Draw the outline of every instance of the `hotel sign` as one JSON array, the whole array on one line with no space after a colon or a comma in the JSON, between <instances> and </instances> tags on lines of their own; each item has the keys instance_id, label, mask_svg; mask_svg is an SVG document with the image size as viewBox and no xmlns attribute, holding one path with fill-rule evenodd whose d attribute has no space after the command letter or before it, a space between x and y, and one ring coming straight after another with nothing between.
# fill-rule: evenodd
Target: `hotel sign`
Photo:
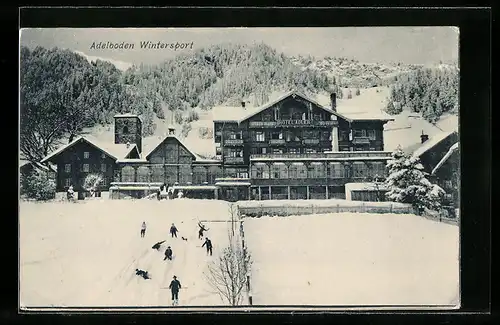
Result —
<instances>
[{"instance_id":1,"label":"hotel sign","mask_svg":"<svg viewBox=\"0 0 500 325\"><path fill-rule=\"evenodd\" d=\"M248 124L251 128L282 127L318 127L337 126L339 121L330 120L332 121L327 121L305 120L293 120L288 120L266 121L252 121Z\"/></svg>"}]
</instances>

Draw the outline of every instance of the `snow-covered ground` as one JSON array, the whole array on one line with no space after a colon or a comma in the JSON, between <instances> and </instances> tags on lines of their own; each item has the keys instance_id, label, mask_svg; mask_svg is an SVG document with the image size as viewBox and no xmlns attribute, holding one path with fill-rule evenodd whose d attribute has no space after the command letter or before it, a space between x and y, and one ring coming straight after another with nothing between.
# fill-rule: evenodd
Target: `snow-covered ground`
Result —
<instances>
[{"instance_id":1,"label":"snow-covered ground","mask_svg":"<svg viewBox=\"0 0 500 325\"><path fill-rule=\"evenodd\" d=\"M229 211L228 203L224 201L179 199L170 201L142 200L104 200L93 199L72 203L62 202L40 203L20 202L20 302L23 307L67 306L169 306L171 302L168 287L173 275L177 276L184 287L179 294L180 306L223 306L222 300L206 282L203 275L209 261L215 259L227 242ZM339 213L341 214L245 219L245 239L255 261L252 271L252 287L254 304L284 305L413 304L439 304L458 303L458 227L408 215ZM214 244L214 256L208 257L197 236L197 220L209 220L207 234ZM163 239L173 248L174 261L163 261L164 246L161 253L150 248L153 244ZM152 280L144 280L135 275L135 268L149 270ZM175 223L180 231L177 239L170 238L168 233L171 223ZM145 239L140 237L141 221L146 221L148 227ZM187 243L180 236L188 237Z\"/></svg>"},{"instance_id":2,"label":"snow-covered ground","mask_svg":"<svg viewBox=\"0 0 500 325\"><path fill-rule=\"evenodd\" d=\"M184 287L179 294L179 305L221 305L222 301L204 281L203 273L209 260L216 259L220 249L227 244L227 222L205 222L209 230L206 234L213 241L215 255L209 258L197 237L197 220L228 220L228 203L218 201L177 199L172 201L140 200L135 201L91 200L75 203L54 202L41 204L22 202L20 206L20 303L24 307L66 306L167 306L171 303L170 290L161 288L168 286L175 274ZM160 252L151 249L152 244L165 239L173 249L174 261L163 261L165 245ZM145 280L135 275L136 268L149 271L153 279ZM177 239L169 238L169 228L174 222L179 230ZM148 228L145 238L140 238L141 221L146 221ZM189 241L182 241L181 236L187 237Z\"/></svg>"},{"instance_id":3,"label":"snow-covered ground","mask_svg":"<svg viewBox=\"0 0 500 325\"><path fill-rule=\"evenodd\" d=\"M443 305L459 303L459 231L457 226L435 222L414 215L338 213L338 214L279 217L245 218L244 225L246 242L254 260L252 271L252 291L254 305Z\"/></svg>"}]
</instances>

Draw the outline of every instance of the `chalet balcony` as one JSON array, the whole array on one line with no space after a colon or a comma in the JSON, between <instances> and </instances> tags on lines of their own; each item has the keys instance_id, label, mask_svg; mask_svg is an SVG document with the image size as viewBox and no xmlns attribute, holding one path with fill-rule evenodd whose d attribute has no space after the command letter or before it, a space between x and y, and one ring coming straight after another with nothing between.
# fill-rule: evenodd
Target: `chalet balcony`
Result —
<instances>
[{"instance_id":1,"label":"chalet balcony","mask_svg":"<svg viewBox=\"0 0 500 325\"><path fill-rule=\"evenodd\" d=\"M242 146L243 144L243 139L226 139L228 140L224 140L224 145L227 146Z\"/></svg>"},{"instance_id":2,"label":"chalet balcony","mask_svg":"<svg viewBox=\"0 0 500 325\"><path fill-rule=\"evenodd\" d=\"M225 157L224 159L224 163L227 164L243 164L244 162L244 158L242 157Z\"/></svg>"},{"instance_id":3,"label":"chalet balcony","mask_svg":"<svg viewBox=\"0 0 500 325\"><path fill-rule=\"evenodd\" d=\"M285 139L271 139L270 141L269 139L269 144L272 145L284 145L285 143Z\"/></svg>"},{"instance_id":4,"label":"chalet balcony","mask_svg":"<svg viewBox=\"0 0 500 325\"><path fill-rule=\"evenodd\" d=\"M355 144L370 144L370 138L368 137L355 137L352 142Z\"/></svg>"},{"instance_id":5,"label":"chalet balcony","mask_svg":"<svg viewBox=\"0 0 500 325\"><path fill-rule=\"evenodd\" d=\"M337 159L342 160L351 160L390 159L393 152L381 151L342 151L340 152L309 153L295 154L254 154L250 156L250 160L254 161L279 160L318 160L316 159L325 160L333 160Z\"/></svg>"},{"instance_id":6,"label":"chalet balcony","mask_svg":"<svg viewBox=\"0 0 500 325\"><path fill-rule=\"evenodd\" d=\"M332 127L338 125L338 121L330 121L332 120L327 121L307 120L280 120L276 121L253 121L249 122L249 128L268 128L289 127L293 128L296 127Z\"/></svg>"},{"instance_id":7,"label":"chalet balcony","mask_svg":"<svg viewBox=\"0 0 500 325\"><path fill-rule=\"evenodd\" d=\"M320 140L318 139L303 139L302 142L302 144L307 145L314 145L319 144Z\"/></svg>"}]
</instances>

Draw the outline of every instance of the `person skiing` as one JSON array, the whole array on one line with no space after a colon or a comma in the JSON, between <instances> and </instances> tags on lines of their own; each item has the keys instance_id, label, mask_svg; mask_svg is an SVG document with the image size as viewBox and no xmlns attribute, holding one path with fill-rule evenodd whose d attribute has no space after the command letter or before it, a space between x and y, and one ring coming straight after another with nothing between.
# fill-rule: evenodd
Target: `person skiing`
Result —
<instances>
[{"instance_id":1,"label":"person skiing","mask_svg":"<svg viewBox=\"0 0 500 325\"><path fill-rule=\"evenodd\" d=\"M172 236L173 239L174 235L177 239L177 234L178 230L174 224L173 222L172 225L170 229L170 232Z\"/></svg>"},{"instance_id":2,"label":"person skiing","mask_svg":"<svg viewBox=\"0 0 500 325\"><path fill-rule=\"evenodd\" d=\"M146 224L144 220L141 226L141 229L140 234L142 239L145 235L146 229Z\"/></svg>"},{"instance_id":3,"label":"person skiing","mask_svg":"<svg viewBox=\"0 0 500 325\"><path fill-rule=\"evenodd\" d=\"M165 240L158 242L153 245L152 248L153 249L155 249L159 251L159 250L161 246L161 244L165 242Z\"/></svg>"},{"instance_id":4,"label":"person skiing","mask_svg":"<svg viewBox=\"0 0 500 325\"><path fill-rule=\"evenodd\" d=\"M150 279L148 272L143 270L138 269L134 270L136 271L136 275L143 277L145 279Z\"/></svg>"},{"instance_id":5,"label":"person skiing","mask_svg":"<svg viewBox=\"0 0 500 325\"><path fill-rule=\"evenodd\" d=\"M211 241L207 236L205 240L205 241L202 246L202 247L206 246L207 254L208 255L209 253L211 257L212 255L212 245Z\"/></svg>"},{"instance_id":6,"label":"person skiing","mask_svg":"<svg viewBox=\"0 0 500 325\"><path fill-rule=\"evenodd\" d=\"M173 254L172 250L170 246L169 245L165 251L165 256L164 260L168 259L171 260L172 260L172 254Z\"/></svg>"},{"instance_id":7,"label":"person skiing","mask_svg":"<svg viewBox=\"0 0 500 325\"><path fill-rule=\"evenodd\" d=\"M199 237L199 239L202 239L204 235L204 231L208 231L210 229L205 228L205 226L200 222L199 221L198 225L200 228L198 233Z\"/></svg>"},{"instance_id":8,"label":"person skiing","mask_svg":"<svg viewBox=\"0 0 500 325\"><path fill-rule=\"evenodd\" d=\"M180 287L181 289L181 284L175 275L174 275L172 280L169 286L169 289L171 289L172 297L172 304L174 305L178 304L178 294Z\"/></svg>"}]
</instances>

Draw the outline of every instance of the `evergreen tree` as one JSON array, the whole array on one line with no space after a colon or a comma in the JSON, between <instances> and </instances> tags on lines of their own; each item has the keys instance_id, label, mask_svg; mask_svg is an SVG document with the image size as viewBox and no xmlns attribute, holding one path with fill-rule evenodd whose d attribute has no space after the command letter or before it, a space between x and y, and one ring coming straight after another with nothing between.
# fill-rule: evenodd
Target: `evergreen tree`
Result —
<instances>
[{"instance_id":1,"label":"evergreen tree","mask_svg":"<svg viewBox=\"0 0 500 325\"><path fill-rule=\"evenodd\" d=\"M431 210L438 211L441 206L441 202L444 191L436 185L431 184L427 178L423 167L418 158L408 156L398 147L392 154L393 159L388 162L387 166L389 174L385 181L385 185L390 190L385 194L389 201L405 203L410 203L421 213L426 208Z\"/></svg>"}]
</instances>

